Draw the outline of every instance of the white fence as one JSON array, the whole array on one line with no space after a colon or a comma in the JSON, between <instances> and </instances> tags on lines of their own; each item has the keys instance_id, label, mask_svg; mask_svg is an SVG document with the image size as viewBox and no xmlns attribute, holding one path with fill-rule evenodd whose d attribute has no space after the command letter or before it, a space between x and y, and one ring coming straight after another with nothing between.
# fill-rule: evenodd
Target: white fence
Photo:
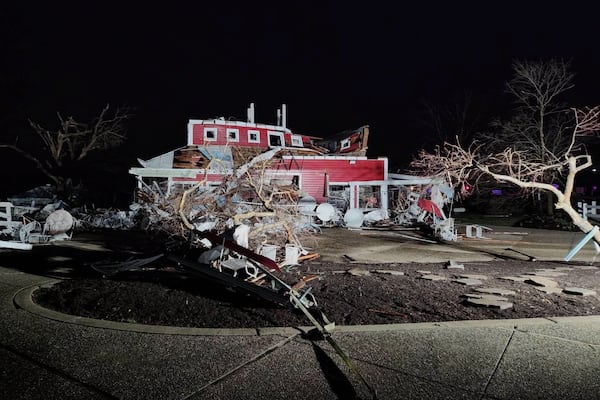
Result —
<instances>
[{"instance_id":1,"label":"white fence","mask_svg":"<svg viewBox=\"0 0 600 400\"><path fill-rule=\"evenodd\" d=\"M600 212L599 214L600 206L596 205L596 201L592 201L590 205L584 202L578 202L577 205L578 212L582 217L582 218L587 220L589 215L597 216L596 219L600 218Z\"/></svg>"}]
</instances>

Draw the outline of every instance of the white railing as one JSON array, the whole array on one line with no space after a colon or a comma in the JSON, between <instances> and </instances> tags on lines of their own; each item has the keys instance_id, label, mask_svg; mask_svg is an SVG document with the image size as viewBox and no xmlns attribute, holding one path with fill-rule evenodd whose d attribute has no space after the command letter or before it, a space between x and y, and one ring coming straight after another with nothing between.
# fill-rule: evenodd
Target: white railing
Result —
<instances>
[{"instance_id":1,"label":"white railing","mask_svg":"<svg viewBox=\"0 0 600 400\"><path fill-rule=\"evenodd\" d=\"M578 212L582 217L582 218L586 220L588 219L588 215L599 215L600 206L596 205L596 201L592 201L590 205L584 202L577 202L577 206Z\"/></svg>"}]
</instances>

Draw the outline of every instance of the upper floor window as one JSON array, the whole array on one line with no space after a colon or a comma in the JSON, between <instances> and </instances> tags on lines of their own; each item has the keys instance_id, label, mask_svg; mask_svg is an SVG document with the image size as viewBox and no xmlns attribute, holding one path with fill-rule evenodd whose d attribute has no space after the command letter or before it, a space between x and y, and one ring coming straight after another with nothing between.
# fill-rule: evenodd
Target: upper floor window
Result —
<instances>
[{"instance_id":1,"label":"upper floor window","mask_svg":"<svg viewBox=\"0 0 600 400\"><path fill-rule=\"evenodd\" d=\"M227 136L227 141L230 142L238 142L239 140L239 129L231 128L227 128L226 132Z\"/></svg>"},{"instance_id":2,"label":"upper floor window","mask_svg":"<svg viewBox=\"0 0 600 400\"><path fill-rule=\"evenodd\" d=\"M303 143L302 138L300 135L292 135L291 138L291 145L297 147L303 147Z\"/></svg>"},{"instance_id":3,"label":"upper floor window","mask_svg":"<svg viewBox=\"0 0 600 400\"><path fill-rule=\"evenodd\" d=\"M204 131L204 141L216 141L217 139L217 128L205 128Z\"/></svg>"},{"instance_id":4,"label":"upper floor window","mask_svg":"<svg viewBox=\"0 0 600 400\"><path fill-rule=\"evenodd\" d=\"M284 147L284 138L283 133L279 132L268 132L269 146L270 147Z\"/></svg>"},{"instance_id":5,"label":"upper floor window","mask_svg":"<svg viewBox=\"0 0 600 400\"><path fill-rule=\"evenodd\" d=\"M260 143L260 131L256 130L248 130L248 143Z\"/></svg>"},{"instance_id":6,"label":"upper floor window","mask_svg":"<svg viewBox=\"0 0 600 400\"><path fill-rule=\"evenodd\" d=\"M343 139L341 142L341 148L342 150L346 149L350 147L351 143L349 139Z\"/></svg>"}]
</instances>

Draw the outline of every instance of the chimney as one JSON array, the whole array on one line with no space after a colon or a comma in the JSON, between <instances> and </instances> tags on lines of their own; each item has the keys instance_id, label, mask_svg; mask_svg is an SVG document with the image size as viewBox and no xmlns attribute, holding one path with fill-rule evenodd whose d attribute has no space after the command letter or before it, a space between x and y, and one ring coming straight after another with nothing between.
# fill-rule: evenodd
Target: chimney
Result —
<instances>
[{"instance_id":1,"label":"chimney","mask_svg":"<svg viewBox=\"0 0 600 400\"><path fill-rule=\"evenodd\" d=\"M284 104L282 104L282 113L281 117L282 119L281 126L284 128L286 128L287 122L287 112L286 105Z\"/></svg>"},{"instance_id":2,"label":"chimney","mask_svg":"<svg viewBox=\"0 0 600 400\"><path fill-rule=\"evenodd\" d=\"M253 123L255 122L255 114L254 103L250 103L250 105L247 110L247 118L248 122Z\"/></svg>"}]
</instances>

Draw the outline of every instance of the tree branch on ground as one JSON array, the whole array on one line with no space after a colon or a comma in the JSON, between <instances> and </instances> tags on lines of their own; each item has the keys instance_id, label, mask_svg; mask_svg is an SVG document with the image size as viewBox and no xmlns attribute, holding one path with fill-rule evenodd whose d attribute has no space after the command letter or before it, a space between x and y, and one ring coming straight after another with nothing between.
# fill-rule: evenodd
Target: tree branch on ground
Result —
<instances>
[{"instance_id":1,"label":"tree branch on ground","mask_svg":"<svg viewBox=\"0 0 600 400\"><path fill-rule=\"evenodd\" d=\"M411 169L418 174L429 176L449 176L454 184L458 186L466 182L475 183L484 176L490 177L499 182L506 182L517 186L526 191L542 191L552 194L555 200L554 207L567 213L575 226L584 232L589 232L593 227L589 222L581 217L571 203L576 174L592 165L591 156L583 151L583 147L579 146L579 139L596 135L600 130L600 106L592 108L574 109L576 123L571 133L571 144L560 154L553 154L552 162L542 163L532 151L519 150L509 147L498 153L488 153L490 148L483 143L476 143L465 149L460 143L453 144L447 142L432 153L422 151L411 164ZM565 184L562 190L546 178L551 175L548 171L565 177ZM600 231L595 236L594 240L600 244Z\"/></svg>"}]
</instances>

